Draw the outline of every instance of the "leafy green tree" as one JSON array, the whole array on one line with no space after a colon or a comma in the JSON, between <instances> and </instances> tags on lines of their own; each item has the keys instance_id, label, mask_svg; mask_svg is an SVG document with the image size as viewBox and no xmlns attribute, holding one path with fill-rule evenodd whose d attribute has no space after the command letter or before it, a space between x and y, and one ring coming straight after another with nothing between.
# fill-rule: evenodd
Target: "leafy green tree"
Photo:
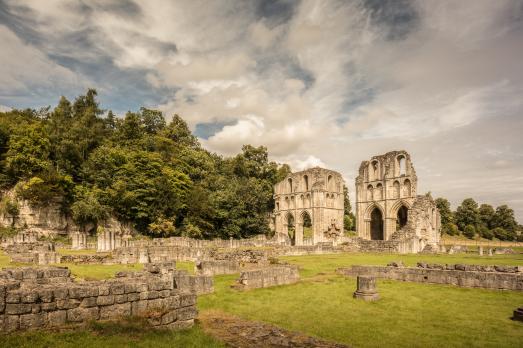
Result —
<instances>
[{"instance_id":1,"label":"leafy green tree","mask_svg":"<svg viewBox=\"0 0 523 348\"><path fill-rule=\"evenodd\" d=\"M471 239L474 238L475 234L476 234L476 230L474 226L469 224L470 225L465 226L463 233L466 237Z\"/></svg>"},{"instance_id":2,"label":"leafy green tree","mask_svg":"<svg viewBox=\"0 0 523 348\"><path fill-rule=\"evenodd\" d=\"M437 207L441 217L441 224L443 225L451 223L455 222L454 221L453 214L451 210L451 207L450 203L447 199L443 198L438 198L434 201Z\"/></svg>"},{"instance_id":3,"label":"leafy green tree","mask_svg":"<svg viewBox=\"0 0 523 348\"><path fill-rule=\"evenodd\" d=\"M442 233L453 236L459 234L459 230L458 228L455 224L451 223L447 223L443 225L442 226Z\"/></svg>"},{"instance_id":4,"label":"leafy green tree","mask_svg":"<svg viewBox=\"0 0 523 348\"><path fill-rule=\"evenodd\" d=\"M40 126L35 124L27 126L27 128L18 129L16 134L12 135L9 140L7 152L5 156L5 165L6 169L11 176L19 179L28 178L37 174L47 169L52 166L49 156L51 147L48 136Z\"/></svg>"},{"instance_id":5,"label":"leafy green tree","mask_svg":"<svg viewBox=\"0 0 523 348\"><path fill-rule=\"evenodd\" d=\"M483 238L487 239L492 240L494 236L493 232L487 227L484 225L480 225L478 229L478 234Z\"/></svg>"},{"instance_id":6,"label":"leafy green tree","mask_svg":"<svg viewBox=\"0 0 523 348\"><path fill-rule=\"evenodd\" d=\"M96 226L99 222L108 218L110 213L110 208L100 203L95 192L93 192L87 188L82 186L76 186L76 198L74 202L71 206L72 219L83 229L90 224Z\"/></svg>"},{"instance_id":7,"label":"leafy green tree","mask_svg":"<svg viewBox=\"0 0 523 348\"><path fill-rule=\"evenodd\" d=\"M351 205L348 192L348 188L344 185L343 189L344 193L344 229L348 231L354 231L355 229L355 215L353 214Z\"/></svg>"},{"instance_id":8,"label":"leafy green tree","mask_svg":"<svg viewBox=\"0 0 523 348\"><path fill-rule=\"evenodd\" d=\"M514 211L506 205L502 205L497 207L495 213L493 217L492 226L502 228L507 231L511 232L515 232L518 225L515 219L514 215Z\"/></svg>"},{"instance_id":9,"label":"leafy green tree","mask_svg":"<svg viewBox=\"0 0 523 348\"><path fill-rule=\"evenodd\" d=\"M199 144L196 138L191 132L187 124L179 115L175 114L170 122L164 131L164 135L178 144L190 147L199 147Z\"/></svg>"},{"instance_id":10,"label":"leafy green tree","mask_svg":"<svg viewBox=\"0 0 523 348\"><path fill-rule=\"evenodd\" d=\"M457 209L455 216L455 220L457 225L459 229L463 231L467 225L477 226L480 220L479 217L478 204L471 198L466 198L462 203Z\"/></svg>"},{"instance_id":11,"label":"leafy green tree","mask_svg":"<svg viewBox=\"0 0 523 348\"><path fill-rule=\"evenodd\" d=\"M507 231L500 227L497 227L492 230L492 231L495 237L500 240L507 240L509 236L507 232Z\"/></svg>"},{"instance_id":12,"label":"leafy green tree","mask_svg":"<svg viewBox=\"0 0 523 348\"><path fill-rule=\"evenodd\" d=\"M491 205L487 204L481 204L479 208L479 216L481 224L485 226L489 229L493 227L495 212L494 208Z\"/></svg>"}]
</instances>

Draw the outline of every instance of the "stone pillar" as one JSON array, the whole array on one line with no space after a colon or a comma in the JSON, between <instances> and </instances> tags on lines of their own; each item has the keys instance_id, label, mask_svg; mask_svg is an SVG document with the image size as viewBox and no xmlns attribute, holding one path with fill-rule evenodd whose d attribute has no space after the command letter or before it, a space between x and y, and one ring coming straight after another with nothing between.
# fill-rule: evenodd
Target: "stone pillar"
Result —
<instances>
[{"instance_id":1,"label":"stone pillar","mask_svg":"<svg viewBox=\"0 0 523 348\"><path fill-rule=\"evenodd\" d=\"M493 252L492 248L489 248L488 252L488 256L493 256Z\"/></svg>"},{"instance_id":2,"label":"stone pillar","mask_svg":"<svg viewBox=\"0 0 523 348\"><path fill-rule=\"evenodd\" d=\"M483 247L481 246L479 246L479 256L483 256L484 251L483 253Z\"/></svg>"},{"instance_id":3,"label":"stone pillar","mask_svg":"<svg viewBox=\"0 0 523 348\"><path fill-rule=\"evenodd\" d=\"M296 222L295 229L295 245L303 245L303 223L301 222Z\"/></svg>"},{"instance_id":4,"label":"stone pillar","mask_svg":"<svg viewBox=\"0 0 523 348\"><path fill-rule=\"evenodd\" d=\"M358 299L362 299L366 301L374 301L379 299L379 295L376 289L376 280L374 276L368 276L362 275L357 277L357 290L354 292L353 297Z\"/></svg>"}]
</instances>

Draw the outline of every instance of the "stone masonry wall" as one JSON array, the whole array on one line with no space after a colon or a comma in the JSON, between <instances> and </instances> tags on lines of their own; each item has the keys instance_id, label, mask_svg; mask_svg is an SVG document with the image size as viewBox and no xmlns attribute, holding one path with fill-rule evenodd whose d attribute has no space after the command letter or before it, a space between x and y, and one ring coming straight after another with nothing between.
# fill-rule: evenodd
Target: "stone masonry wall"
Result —
<instances>
[{"instance_id":1,"label":"stone masonry wall","mask_svg":"<svg viewBox=\"0 0 523 348\"><path fill-rule=\"evenodd\" d=\"M523 291L523 269L520 265L515 267L501 266L452 265L432 265L420 264L421 267L368 266L364 266L354 265L350 267L337 269L337 273L348 276L368 275L388 279L425 283L448 284L465 287L514 290Z\"/></svg>"},{"instance_id":2,"label":"stone masonry wall","mask_svg":"<svg viewBox=\"0 0 523 348\"><path fill-rule=\"evenodd\" d=\"M197 261L195 264L195 271L199 274L210 276L219 275L240 273L240 266L239 262L235 261L219 260L214 260L212 261Z\"/></svg>"},{"instance_id":3,"label":"stone masonry wall","mask_svg":"<svg viewBox=\"0 0 523 348\"><path fill-rule=\"evenodd\" d=\"M297 266L287 265L283 266L276 266L255 270L243 271L240 275L240 277L234 287L239 290L245 290L257 288L265 288L279 285L292 284L298 282L300 278Z\"/></svg>"},{"instance_id":4,"label":"stone masonry wall","mask_svg":"<svg viewBox=\"0 0 523 348\"><path fill-rule=\"evenodd\" d=\"M178 329L192 326L197 313L196 306L196 294L194 290L177 281L173 265L163 264L141 272L120 272L115 279L100 281L88 281L76 284L71 277L69 269L53 267L36 269L28 268L5 269L0 272L0 331L6 332L20 330L61 327L67 324L78 324L93 320L112 320L128 316L145 317L152 326Z\"/></svg>"}]
</instances>

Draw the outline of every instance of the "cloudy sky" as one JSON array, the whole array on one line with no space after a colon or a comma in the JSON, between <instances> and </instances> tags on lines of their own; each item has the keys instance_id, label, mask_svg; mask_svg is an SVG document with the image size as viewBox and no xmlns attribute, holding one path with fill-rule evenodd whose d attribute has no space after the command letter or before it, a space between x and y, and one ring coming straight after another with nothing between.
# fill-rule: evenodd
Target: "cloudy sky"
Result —
<instances>
[{"instance_id":1,"label":"cloudy sky","mask_svg":"<svg viewBox=\"0 0 523 348\"><path fill-rule=\"evenodd\" d=\"M219 1L215 0L155 1L120 1L0 0L0 108L54 106L61 94L72 99L90 87L97 88L103 107L121 114L144 106L162 109L168 117L176 112L185 118L207 148L225 155L237 153L243 144L267 145L273 160L290 163L295 170L319 164L340 171L352 192L357 169L361 161L390 150L405 149L411 153L419 179L419 191L449 198L454 205L469 196L494 205L508 204L515 209L521 223L523 216L523 1L486 0L352 1Z\"/></svg>"}]
</instances>

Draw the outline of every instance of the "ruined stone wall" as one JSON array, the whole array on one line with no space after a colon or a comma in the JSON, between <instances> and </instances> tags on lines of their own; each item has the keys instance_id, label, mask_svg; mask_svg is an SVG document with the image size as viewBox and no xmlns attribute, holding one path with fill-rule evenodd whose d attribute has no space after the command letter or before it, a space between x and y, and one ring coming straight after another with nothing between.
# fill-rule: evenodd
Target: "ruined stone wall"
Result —
<instances>
[{"instance_id":1,"label":"ruined stone wall","mask_svg":"<svg viewBox=\"0 0 523 348\"><path fill-rule=\"evenodd\" d=\"M195 273L199 274L211 276L218 275L232 274L239 273L241 269L240 263L236 261L218 260L214 260L212 261L197 261L195 264Z\"/></svg>"},{"instance_id":2,"label":"ruined stone wall","mask_svg":"<svg viewBox=\"0 0 523 348\"><path fill-rule=\"evenodd\" d=\"M300 278L297 266L289 265L281 266L274 266L256 270L249 270L241 272L240 276L233 288L240 290L245 290L257 288L265 288L279 285L292 284L298 282Z\"/></svg>"},{"instance_id":3,"label":"ruined stone wall","mask_svg":"<svg viewBox=\"0 0 523 348\"><path fill-rule=\"evenodd\" d=\"M304 245L304 226L305 216L308 215L312 225L312 239L311 244L334 240L343 234L343 216L344 212L343 181L341 174L331 170L316 167L307 170L290 174L285 179L274 186L274 192L275 208L273 216L273 224L277 242L285 243L288 239L289 228L294 226L295 236L292 242L296 245Z\"/></svg>"},{"instance_id":4,"label":"ruined stone wall","mask_svg":"<svg viewBox=\"0 0 523 348\"><path fill-rule=\"evenodd\" d=\"M5 269L0 272L0 331L9 331L59 327L73 323L79 324L94 320L109 320L130 316L145 317L152 326L174 329L191 327L197 314L196 305L196 294L193 288L187 286L188 281L176 281L176 271L168 265L159 265L142 272L120 272L115 279L77 283L73 281L67 268L44 268L40 269L28 268Z\"/></svg>"},{"instance_id":5,"label":"ruined stone wall","mask_svg":"<svg viewBox=\"0 0 523 348\"><path fill-rule=\"evenodd\" d=\"M61 257L55 250L54 243L44 242L38 242L34 243L26 243L9 245L3 248L5 253L10 257L12 262L23 263L32 263L40 265L56 264L61 262Z\"/></svg>"},{"instance_id":6,"label":"ruined stone wall","mask_svg":"<svg viewBox=\"0 0 523 348\"><path fill-rule=\"evenodd\" d=\"M454 265L432 265L420 264L420 267L367 266L362 266L354 265L350 267L337 269L337 273L348 276L369 275L380 278L425 283L448 284L465 287L514 290L523 291L523 269L520 265L515 267L501 266Z\"/></svg>"}]
</instances>

